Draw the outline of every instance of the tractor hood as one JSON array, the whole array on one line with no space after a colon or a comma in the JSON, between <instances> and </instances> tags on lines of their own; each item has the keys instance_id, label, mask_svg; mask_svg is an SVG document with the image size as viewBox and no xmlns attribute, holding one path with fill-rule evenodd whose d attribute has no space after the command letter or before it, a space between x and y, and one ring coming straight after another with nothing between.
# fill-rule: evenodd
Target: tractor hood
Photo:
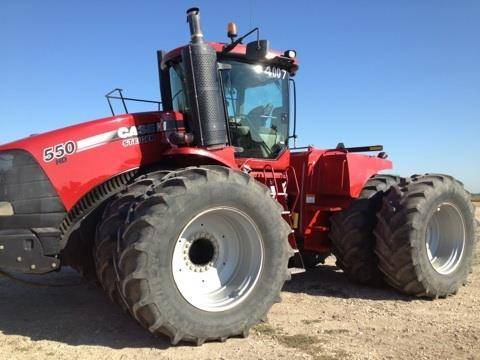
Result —
<instances>
[{"instance_id":1,"label":"tractor hood","mask_svg":"<svg viewBox=\"0 0 480 360\"><path fill-rule=\"evenodd\" d=\"M22 150L30 155L44 172L59 195L67 210L73 206L82 196L93 188L115 175L138 168L143 165L158 161L159 155L174 147L169 140L170 134L183 129L183 119L181 114L173 112L148 112L146 113L128 114L100 119L29 137L0 146L0 154L5 151L16 150Z\"/></svg>"}]
</instances>

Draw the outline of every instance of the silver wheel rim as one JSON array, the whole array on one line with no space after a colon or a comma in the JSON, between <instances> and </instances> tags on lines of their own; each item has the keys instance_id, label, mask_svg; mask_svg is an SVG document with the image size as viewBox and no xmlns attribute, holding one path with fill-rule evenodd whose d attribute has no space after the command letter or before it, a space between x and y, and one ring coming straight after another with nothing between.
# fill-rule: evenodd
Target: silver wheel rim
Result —
<instances>
[{"instance_id":1,"label":"silver wheel rim","mask_svg":"<svg viewBox=\"0 0 480 360\"><path fill-rule=\"evenodd\" d=\"M464 219L459 210L456 206L450 203L441 203L431 217L427 225L426 238L426 247L429 261L433 268L439 273L445 275L449 274L456 270L462 259L465 243L466 232Z\"/></svg>"},{"instance_id":2,"label":"silver wheel rim","mask_svg":"<svg viewBox=\"0 0 480 360\"><path fill-rule=\"evenodd\" d=\"M242 211L231 207L216 207L202 212L196 216L183 228L174 248L172 260L172 272L177 289L185 300L198 309L213 312L223 311L233 308L246 299L257 283L263 265L264 253L263 242L260 232L252 219Z\"/></svg>"}]
</instances>

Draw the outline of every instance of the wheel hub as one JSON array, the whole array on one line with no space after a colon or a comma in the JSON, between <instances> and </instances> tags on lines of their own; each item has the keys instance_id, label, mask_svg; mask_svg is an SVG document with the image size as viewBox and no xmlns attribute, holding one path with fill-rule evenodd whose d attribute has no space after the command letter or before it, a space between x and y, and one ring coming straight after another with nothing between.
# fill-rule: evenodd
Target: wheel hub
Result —
<instances>
[{"instance_id":1,"label":"wheel hub","mask_svg":"<svg viewBox=\"0 0 480 360\"><path fill-rule=\"evenodd\" d=\"M183 258L187 267L192 271L197 272L204 272L215 265L218 257L218 251L219 245L213 234L210 234L206 232L200 232L195 234L194 234L184 242Z\"/></svg>"},{"instance_id":2,"label":"wheel hub","mask_svg":"<svg viewBox=\"0 0 480 360\"><path fill-rule=\"evenodd\" d=\"M198 309L215 312L229 310L245 300L255 286L262 269L264 254L263 242L260 232L255 223L246 213L232 207L217 207L202 212L194 217L182 230L176 242L172 257L172 274L178 290L185 300Z\"/></svg>"},{"instance_id":3,"label":"wheel hub","mask_svg":"<svg viewBox=\"0 0 480 360\"><path fill-rule=\"evenodd\" d=\"M460 211L456 206L450 203L441 203L438 207L430 219L427 225L426 238L426 246L428 258L433 268L439 273L443 275L447 275L455 271L461 261L465 245L466 232L465 227L465 223Z\"/></svg>"}]
</instances>

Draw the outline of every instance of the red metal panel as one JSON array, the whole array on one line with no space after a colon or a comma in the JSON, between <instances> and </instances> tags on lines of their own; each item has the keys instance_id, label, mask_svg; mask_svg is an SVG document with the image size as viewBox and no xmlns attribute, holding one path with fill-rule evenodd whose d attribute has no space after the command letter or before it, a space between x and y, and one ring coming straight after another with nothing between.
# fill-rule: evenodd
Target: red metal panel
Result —
<instances>
[{"instance_id":1,"label":"red metal panel","mask_svg":"<svg viewBox=\"0 0 480 360\"><path fill-rule=\"evenodd\" d=\"M299 212L300 216L299 227L296 231L297 238L302 239L304 248L311 251L324 252L328 251L331 245L328 236L330 225L329 219L332 213L339 211L347 207L353 199L359 196L361 190L368 179L382 170L392 168L392 162L373 156L347 153L339 150L321 150L310 147L306 151L291 153L291 164L295 168L301 187L301 194L299 203L295 211Z\"/></svg>"},{"instance_id":2,"label":"red metal panel","mask_svg":"<svg viewBox=\"0 0 480 360\"><path fill-rule=\"evenodd\" d=\"M247 158L243 158L239 157L235 159L238 167L241 168L245 166L255 171L262 171L266 165L271 166L275 171L279 171L284 172L290 165L290 151L291 150L287 149L281 153L277 159L269 159Z\"/></svg>"}]
</instances>

